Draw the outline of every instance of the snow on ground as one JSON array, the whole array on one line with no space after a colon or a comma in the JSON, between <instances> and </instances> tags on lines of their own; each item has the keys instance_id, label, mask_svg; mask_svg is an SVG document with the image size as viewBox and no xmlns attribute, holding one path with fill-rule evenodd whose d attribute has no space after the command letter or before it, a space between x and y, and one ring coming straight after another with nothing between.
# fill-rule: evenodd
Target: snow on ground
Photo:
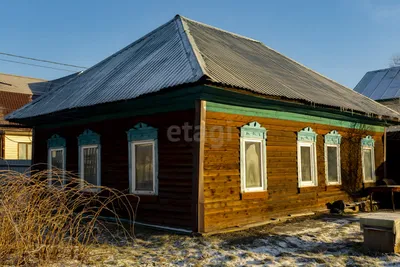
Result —
<instances>
[{"instance_id":1,"label":"snow on ground","mask_svg":"<svg viewBox=\"0 0 400 267\"><path fill-rule=\"evenodd\" d=\"M272 224L239 232L206 237L194 237L157 232L152 232L142 229L136 229L137 240L131 245L119 246L101 245L93 248L91 258L87 260L87 265L116 266L247 266L251 265L266 266L400 266L400 255L376 253L365 250L362 246L363 239L359 224L359 215L335 216L322 215L317 217L303 219L299 218L288 222Z\"/></svg>"}]
</instances>

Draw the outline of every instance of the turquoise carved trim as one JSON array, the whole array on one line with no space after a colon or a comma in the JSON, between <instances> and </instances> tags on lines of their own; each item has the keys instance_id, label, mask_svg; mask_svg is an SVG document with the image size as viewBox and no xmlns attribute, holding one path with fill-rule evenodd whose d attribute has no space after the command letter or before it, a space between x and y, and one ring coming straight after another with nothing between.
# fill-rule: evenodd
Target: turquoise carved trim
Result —
<instances>
[{"instance_id":1,"label":"turquoise carved trim","mask_svg":"<svg viewBox=\"0 0 400 267\"><path fill-rule=\"evenodd\" d=\"M266 139L267 137L267 130L258 123L259 122L254 121L247 124L242 127L241 128L240 135L241 137L252 138Z\"/></svg>"},{"instance_id":2,"label":"turquoise carved trim","mask_svg":"<svg viewBox=\"0 0 400 267\"><path fill-rule=\"evenodd\" d=\"M333 130L324 136L324 137L326 145L327 144L337 145L341 144L341 135L335 130Z\"/></svg>"},{"instance_id":3,"label":"turquoise carved trim","mask_svg":"<svg viewBox=\"0 0 400 267\"><path fill-rule=\"evenodd\" d=\"M297 137L298 141L312 142L316 142L317 134L315 133L311 127L307 127L302 130L298 132Z\"/></svg>"},{"instance_id":4,"label":"turquoise carved trim","mask_svg":"<svg viewBox=\"0 0 400 267\"><path fill-rule=\"evenodd\" d=\"M88 129L86 129L78 138L78 144L79 146L86 145L91 145L100 144L100 135Z\"/></svg>"},{"instance_id":5,"label":"turquoise carved trim","mask_svg":"<svg viewBox=\"0 0 400 267\"><path fill-rule=\"evenodd\" d=\"M158 129L152 127L144 123L138 123L131 129L127 132L128 140L129 142L134 141L148 140L152 140L157 139L158 133Z\"/></svg>"},{"instance_id":6,"label":"turquoise carved trim","mask_svg":"<svg viewBox=\"0 0 400 267\"><path fill-rule=\"evenodd\" d=\"M66 142L65 138L63 138L56 134L55 134L48 139L47 144L48 148L61 147L66 147Z\"/></svg>"},{"instance_id":7,"label":"turquoise carved trim","mask_svg":"<svg viewBox=\"0 0 400 267\"><path fill-rule=\"evenodd\" d=\"M367 137L361 139L361 142L362 146L370 147L374 147L375 141L369 134L368 136L365 136Z\"/></svg>"}]
</instances>

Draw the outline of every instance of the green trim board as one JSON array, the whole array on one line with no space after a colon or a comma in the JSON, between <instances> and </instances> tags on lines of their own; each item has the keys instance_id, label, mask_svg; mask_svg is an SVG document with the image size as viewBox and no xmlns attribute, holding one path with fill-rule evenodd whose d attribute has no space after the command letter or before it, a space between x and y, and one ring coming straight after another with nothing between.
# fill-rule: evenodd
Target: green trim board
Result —
<instances>
[{"instance_id":1,"label":"green trim board","mask_svg":"<svg viewBox=\"0 0 400 267\"><path fill-rule=\"evenodd\" d=\"M400 122L387 121L385 120L358 114L357 112L348 112L340 110L336 108L313 106L281 100L272 99L268 99L264 97L245 94L236 92L213 86L208 86L207 84L202 92L200 99L216 103L224 104L242 107L256 108L257 109L290 112L298 114L310 115L323 118L348 121L365 124L384 126L395 125L400 124Z\"/></svg>"},{"instance_id":2,"label":"green trim board","mask_svg":"<svg viewBox=\"0 0 400 267\"><path fill-rule=\"evenodd\" d=\"M266 111L274 115L268 115L273 117L306 122L315 122L324 124L337 125L341 127L352 127L350 126L342 125L344 120L349 124L356 123L360 124L385 126L397 124L396 123L369 117L354 113L342 111L332 108L315 107L307 105L245 94L214 86L208 85L197 85L177 88L172 88L163 92L154 93L134 99L68 110L62 111L47 115L18 121L27 125L42 128L52 128L91 123L105 120L139 116L149 115L174 111L181 111L195 109L195 100L203 100L210 102L234 106L238 108L249 108Z\"/></svg>"},{"instance_id":3,"label":"green trim board","mask_svg":"<svg viewBox=\"0 0 400 267\"><path fill-rule=\"evenodd\" d=\"M191 110L195 108L195 100L199 98L201 87L197 86L190 89L190 93L186 90L181 90L175 91L161 95L153 95L128 101L111 103L56 113L50 115L42 119L38 118L26 121L32 126L37 127L42 129L63 127L68 126L79 125L106 120L125 118L129 117L150 115L160 113Z\"/></svg>"},{"instance_id":4,"label":"green trim board","mask_svg":"<svg viewBox=\"0 0 400 267\"><path fill-rule=\"evenodd\" d=\"M212 102L207 102L206 109L208 111L242 115L250 116L254 116L267 118L278 119L310 123L324 124L337 127L341 127L355 129L362 129L371 131L376 132L383 132L385 127L352 122L333 119L329 119L315 116L282 111L253 108L229 105Z\"/></svg>"}]
</instances>

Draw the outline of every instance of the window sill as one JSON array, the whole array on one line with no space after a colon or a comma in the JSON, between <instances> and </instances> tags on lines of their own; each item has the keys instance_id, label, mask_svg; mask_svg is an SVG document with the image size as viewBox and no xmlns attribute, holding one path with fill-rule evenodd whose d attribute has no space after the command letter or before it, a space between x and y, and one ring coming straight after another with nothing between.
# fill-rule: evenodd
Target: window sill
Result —
<instances>
[{"instance_id":1,"label":"window sill","mask_svg":"<svg viewBox=\"0 0 400 267\"><path fill-rule=\"evenodd\" d=\"M268 198L268 192L266 191L261 191L259 192L242 192L241 195L241 200L254 199L264 199Z\"/></svg>"},{"instance_id":2,"label":"window sill","mask_svg":"<svg viewBox=\"0 0 400 267\"><path fill-rule=\"evenodd\" d=\"M334 186L338 187L342 185L341 183L326 183L326 186L329 187L336 187Z\"/></svg>"},{"instance_id":3,"label":"window sill","mask_svg":"<svg viewBox=\"0 0 400 267\"><path fill-rule=\"evenodd\" d=\"M304 188L314 188L319 186L315 184L311 184L313 185L304 185L298 186L299 189Z\"/></svg>"}]
</instances>

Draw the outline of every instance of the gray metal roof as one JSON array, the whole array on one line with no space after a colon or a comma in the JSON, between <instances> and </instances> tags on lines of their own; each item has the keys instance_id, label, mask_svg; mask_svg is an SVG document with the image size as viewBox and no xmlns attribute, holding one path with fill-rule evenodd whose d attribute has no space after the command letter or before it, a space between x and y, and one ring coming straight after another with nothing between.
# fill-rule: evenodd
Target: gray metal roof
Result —
<instances>
[{"instance_id":1,"label":"gray metal roof","mask_svg":"<svg viewBox=\"0 0 400 267\"><path fill-rule=\"evenodd\" d=\"M390 68L367 72L361 80L356 86L354 90L362 94L375 100L379 100L386 99L396 98L400 97L400 67L394 67Z\"/></svg>"},{"instance_id":2,"label":"gray metal roof","mask_svg":"<svg viewBox=\"0 0 400 267\"><path fill-rule=\"evenodd\" d=\"M204 77L210 81L218 84L241 88L266 95L282 97L286 99L300 100L315 104L341 108L342 110L357 111L368 115L373 114L399 118L400 114L372 100L321 75L266 46L260 42L182 17L178 15L173 19L135 42L75 77L65 84L53 90L19 110L9 115L8 119L19 119L33 117L69 109L88 106L121 100L132 99L145 94L156 92L169 87L197 82Z\"/></svg>"}]
</instances>

